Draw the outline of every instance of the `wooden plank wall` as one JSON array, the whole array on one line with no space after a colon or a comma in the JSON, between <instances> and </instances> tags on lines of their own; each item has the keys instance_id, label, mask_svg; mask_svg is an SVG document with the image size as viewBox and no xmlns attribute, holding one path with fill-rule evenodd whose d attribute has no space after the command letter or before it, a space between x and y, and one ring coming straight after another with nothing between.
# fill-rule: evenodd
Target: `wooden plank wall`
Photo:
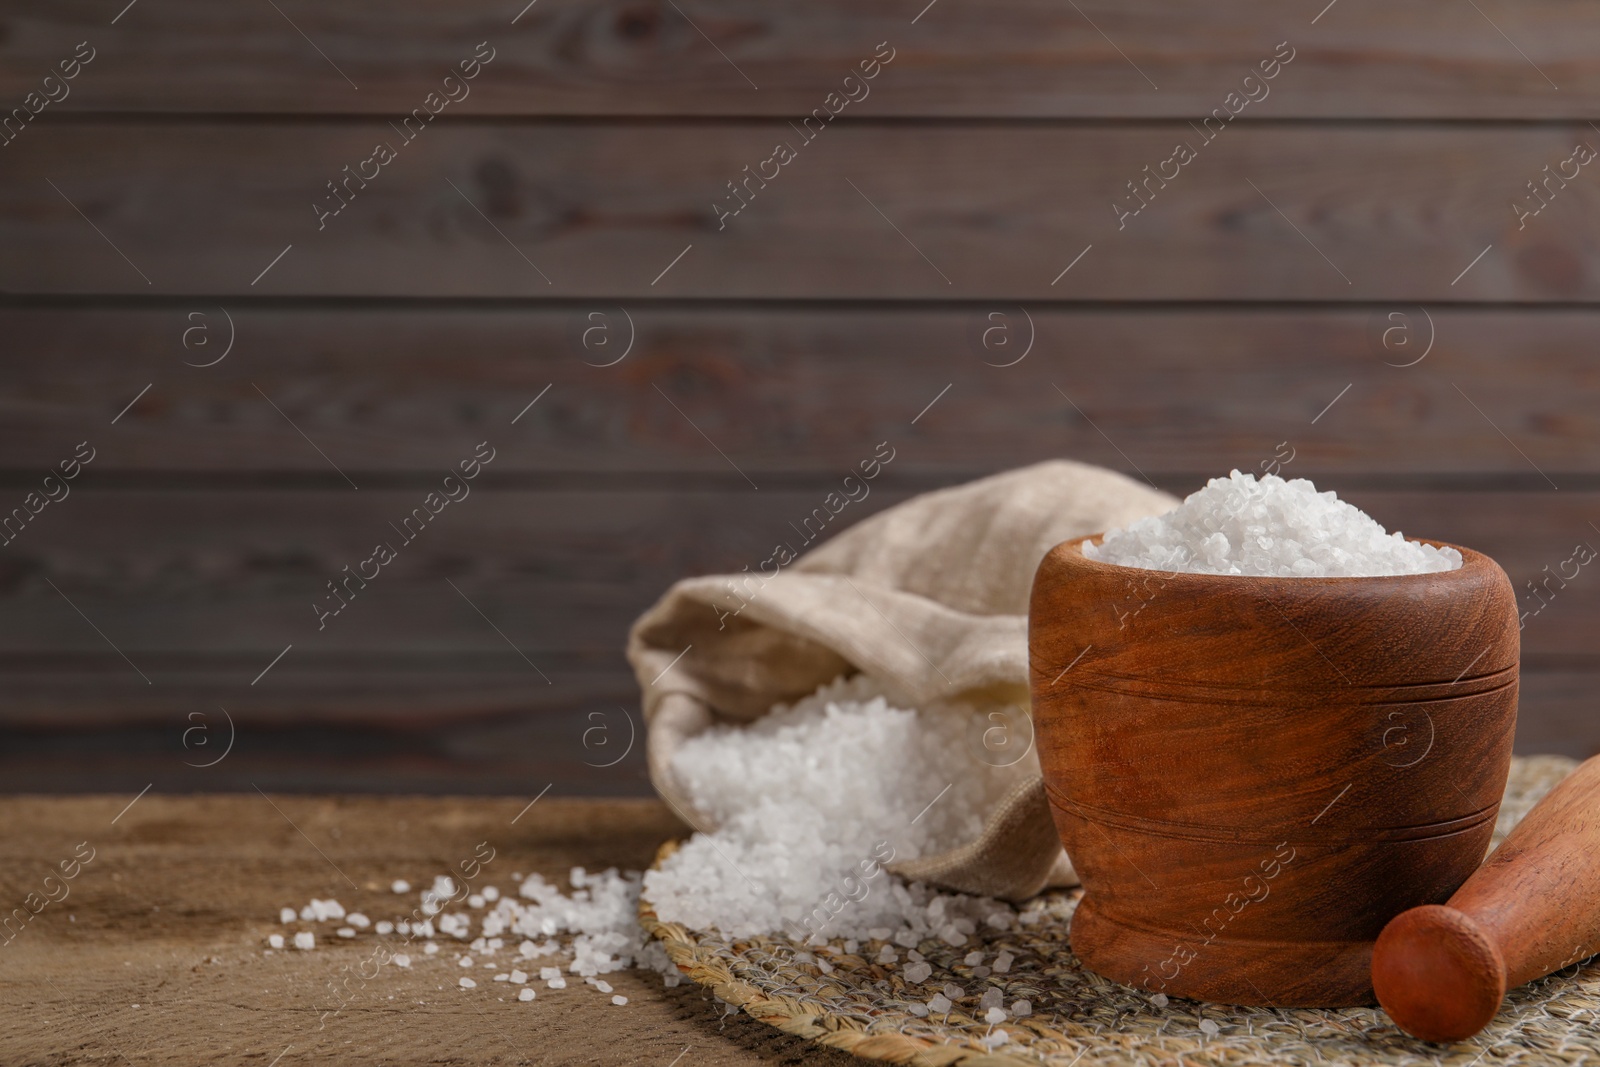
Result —
<instances>
[{"instance_id":1,"label":"wooden plank wall","mask_svg":"<svg viewBox=\"0 0 1600 1067\"><path fill-rule=\"evenodd\" d=\"M1600 370L1594 358L1600 278L1599 13L1579 0L1179 2L595 0L222 5L191 0L68 0L46 6L0 3L0 503L10 509L85 442L94 456L69 488L0 549L0 789L322 789L622 793L646 790L621 644L628 621L678 576L743 567L880 440L896 446L896 462L849 522L924 490L1052 456L1081 457L1181 493L1232 467L1255 471L1276 456L1395 527L1488 550L1524 589L1600 538ZM1600 680L1600 578L1586 570L1553 593L1526 593L1521 751L1600 751L1590 687ZM496 457L462 500L324 630L309 607L321 589L485 439Z\"/></svg>"}]
</instances>

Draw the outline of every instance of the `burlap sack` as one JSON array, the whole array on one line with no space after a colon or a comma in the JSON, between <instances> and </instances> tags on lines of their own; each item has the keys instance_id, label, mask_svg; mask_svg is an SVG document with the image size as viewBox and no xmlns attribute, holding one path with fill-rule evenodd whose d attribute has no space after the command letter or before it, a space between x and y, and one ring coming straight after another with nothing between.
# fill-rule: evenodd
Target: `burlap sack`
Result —
<instances>
[{"instance_id":1,"label":"burlap sack","mask_svg":"<svg viewBox=\"0 0 1600 1067\"><path fill-rule=\"evenodd\" d=\"M715 830L672 778L671 758L681 742L716 722L752 722L776 703L791 702L840 675L863 671L911 701L1027 702L1027 608L1034 572L1047 550L1063 540L1117 526L1175 507L1177 500L1117 473L1069 461L1050 461L916 497L860 522L776 573L705 576L679 581L633 625L627 655L642 688L651 779L659 794L699 830ZM891 866L898 875L956 890L1019 901L1051 886L1078 884L1053 826L1042 784L1035 774L988 815L982 838L952 851Z\"/></svg>"}]
</instances>

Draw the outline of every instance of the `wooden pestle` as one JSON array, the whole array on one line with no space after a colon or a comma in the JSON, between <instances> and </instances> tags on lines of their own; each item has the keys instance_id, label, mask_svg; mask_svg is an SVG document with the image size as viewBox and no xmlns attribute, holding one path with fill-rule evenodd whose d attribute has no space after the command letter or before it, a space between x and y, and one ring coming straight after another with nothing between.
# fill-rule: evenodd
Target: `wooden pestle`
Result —
<instances>
[{"instance_id":1,"label":"wooden pestle","mask_svg":"<svg viewBox=\"0 0 1600 1067\"><path fill-rule=\"evenodd\" d=\"M1375 944L1372 961L1373 987L1383 1008L1402 1030L1428 1041L1460 1041L1480 1031L1496 1014L1507 991L1600 952L1600 756L1590 758L1539 801L1481 867L1442 905L1426 905L1403 912L1388 923Z\"/></svg>"}]
</instances>

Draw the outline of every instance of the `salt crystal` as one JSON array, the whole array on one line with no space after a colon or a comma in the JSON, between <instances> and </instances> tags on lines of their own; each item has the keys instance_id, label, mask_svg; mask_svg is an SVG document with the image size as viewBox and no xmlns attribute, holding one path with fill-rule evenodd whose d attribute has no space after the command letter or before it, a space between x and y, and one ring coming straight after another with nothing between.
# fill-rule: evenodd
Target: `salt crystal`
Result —
<instances>
[{"instance_id":1,"label":"salt crystal","mask_svg":"<svg viewBox=\"0 0 1600 1067\"><path fill-rule=\"evenodd\" d=\"M318 921L318 912L310 905L306 905L299 911L299 918L303 921Z\"/></svg>"},{"instance_id":2,"label":"salt crystal","mask_svg":"<svg viewBox=\"0 0 1600 1067\"><path fill-rule=\"evenodd\" d=\"M902 973L906 981L915 984L919 984L929 978L932 972L932 966L926 962L916 962L905 967Z\"/></svg>"},{"instance_id":3,"label":"salt crystal","mask_svg":"<svg viewBox=\"0 0 1600 1067\"><path fill-rule=\"evenodd\" d=\"M613 987L607 982L603 980L594 980L594 986L602 993L609 993L613 992Z\"/></svg>"},{"instance_id":4,"label":"salt crystal","mask_svg":"<svg viewBox=\"0 0 1600 1067\"><path fill-rule=\"evenodd\" d=\"M520 985L525 984L528 980L528 975L524 972L514 968L509 975L509 982Z\"/></svg>"},{"instance_id":5,"label":"salt crystal","mask_svg":"<svg viewBox=\"0 0 1600 1067\"><path fill-rule=\"evenodd\" d=\"M1458 569L1463 559L1457 550L1407 541L1400 532L1388 533L1380 523L1330 492L1318 492L1309 480L1266 475L1259 480L1235 470L1226 478L1214 478L1173 510L1107 533L1100 544L1084 543L1083 554L1090 559L1125 566L1177 572L1292 577L1367 576L1429 573Z\"/></svg>"},{"instance_id":6,"label":"salt crystal","mask_svg":"<svg viewBox=\"0 0 1600 1067\"><path fill-rule=\"evenodd\" d=\"M967 994L961 986L951 983L946 985L942 988L942 992L945 996L953 1001L961 998Z\"/></svg>"},{"instance_id":7,"label":"salt crystal","mask_svg":"<svg viewBox=\"0 0 1600 1067\"><path fill-rule=\"evenodd\" d=\"M927 1001L927 1007L930 1012L937 1013L945 1013L950 1011L952 1007L952 1003L950 999L941 994L936 994Z\"/></svg>"},{"instance_id":8,"label":"salt crystal","mask_svg":"<svg viewBox=\"0 0 1600 1067\"><path fill-rule=\"evenodd\" d=\"M1159 1008L1165 1008L1169 1003L1169 998L1163 993L1156 993L1150 998L1153 1005Z\"/></svg>"},{"instance_id":9,"label":"salt crystal","mask_svg":"<svg viewBox=\"0 0 1600 1067\"><path fill-rule=\"evenodd\" d=\"M561 973L559 967L542 967L540 970L540 979L547 981L561 977Z\"/></svg>"},{"instance_id":10,"label":"salt crystal","mask_svg":"<svg viewBox=\"0 0 1600 1067\"><path fill-rule=\"evenodd\" d=\"M295 910L289 907L285 907L280 910L280 922L286 924L294 922L297 917Z\"/></svg>"},{"instance_id":11,"label":"salt crystal","mask_svg":"<svg viewBox=\"0 0 1600 1067\"><path fill-rule=\"evenodd\" d=\"M986 1009L997 1007L1001 1005L1003 1001L1003 993L998 987L990 986L982 995L980 999L980 1007Z\"/></svg>"},{"instance_id":12,"label":"salt crystal","mask_svg":"<svg viewBox=\"0 0 1600 1067\"><path fill-rule=\"evenodd\" d=\"M1000 1006L994 1006L987 1009L984 1017L986 1022L992 1025L1004 1022L1008 1017L1006 1012Z\"/></svg>"},{"instance_id":13,"label":"salt crystal","mask_svg":"<svg viewBox=\"0 0 1600 1067\"><path fill-rule=\"evenodd\" d=\"M469 956L462 956L458 958L458 965L465 968L471 968L474 964L473 959Z\"/></svg>"},{"instance_id":14,"label":"salt crystal","mask_svg":"<svg viewBox=\"0 0 1600 1067\"><path fill-rule=\"evenodd\" d=\"M392 882L391 887L392 892L396 894L403 894L409 892L410 888L410 884L406 881L401 879L397 879Z\"/></svg>"},{"instance_id":15,"label":"salt crystal","mask_svg":"<svg viewBox=\"0 0 1600 1067\"><path fill-rule=\"evenodd\" d=\"M1200 1020L1199 1029L1209 1037L1216 1037L1220 1031L1220 1025L1213 1020L1208 1018Z\"/></svg>"},{"instance_id":16,"label":"salt crystal","mask_svg":"<svg viewBox=\"0 0 1600 1067\"><path fill-rule=\"evenodd\" d=\"M498 973L492 978L496 982L508 982L510 977L508 973Z\"/></svg>"},{"instance_id":17,"label":"salt crystal","mask_svg":"<svg viewBox=\"0 0 1600 1067\"><path fill-rule=\"evenodd\" d=\"M362 929L367 928L370 924L370 920L363 914L358 912L349 914L346 918L347 923L351 926L357 929Z\"/></svg>"},{"instance_id":18,"label":"salt crystal","mask_svg":"<svg viewBox=\"0 0 1600 1067\"><path fill-rule=\"evenodd\" d=\"M551 989L561 989L566 988L566 982L564 978L558 976L547 981L547 987Z\"/></svg>"},{"instance_id":19,"label":"salt crystal","mask_svg":"<svg viewBox=\"0 0 1600 1067\"><path fill-rule=\"evenodd\" d=\"M646 896L661 919L742 938L802 926L830 937L883 939L908 949L933 936L964 945L982 917L996 910L993 902L948 894L949 910L935 923L925 913L936 896L911 890L882 867L946 851L980 838L985 816L1018 784L1038 771L1036 751L1006 768L972 759L970 727L982 710L971 705L932 703L912 711L863 674L831 682L791 706L779 706L748 725L714 727L683 742L674 754L673 771L693 808L719 827L714 835L697 834L643 878ZM857 881L869 889L858 900L840 898ZM772 825L786 826L784 841L773 839Z\"/></svg>"},{"instance_id":20,"label":"salt crystal","mask_svg":"<svg viewBox=\"0 0 1600 1067\"><path fill-rule=\"evenodd\" d=\"M875 961L879 964L889 964L898 961L898 955L892 946L885 944L880 950L876 957Z\"/></svg>"},{"instance_id":21,"label":"salt crystal","mask_svg":"<svg viewBox=\"0 0 1600 1067\"><path fill-rule=\"evenodd\" d=\"M519 991L518 998L519 1001L525 1002L534 1000L536 996L535 989L524 987Z\"/></svg>"},{"instance_id":22,"label":"salt crystal","mask_svg":"<svg viewBox=\"0 0 1600 1067\"><path fill-rule=\"evenodd\" d=\"M474 894L468 895L467 903L470 908L476 909L480 909L485 906L486 900L482 894Z\"/></svg>"},{"instance_id":23,"label":"salt crystal","mask_svg":"<svg viewBox=\"0 0 1600 1067\"><path fill-rule=\"evenodd\" d=\"M1032 1014L1032 1006L1030 1001L1026 999L1018 999L1013 1004L1011 1010L1012 1015L1019 1017L1024 1017Z\"/></svg>"},{"instance_id":24,"label":"salt crystal","mask_svg":"<svg viewBox=\"0 0 1600 1067\"><path fill-rule=\"evenodd\" d=\"M387 935L393 932L395 929L394 923L386 920L381 920L375 924L374 929L378 935Z\"/></svg>"},{"instance_id":25,"label":"salt crystal","mask_svg":"<svg viewBox=\"0 0 1600 1067\"><path fill-rule=\"evenodd\" d=\"M424 953L427 955L431 955L435 954L440 950L437 944L433 942L427 942L424 946Z\"/></svg>"},{"instance_id":26,"label":"salt crystal","mask_svg":"<svg viewBox=\"0 0 1600 1067\"><path fill-rule=\"evenodd\" d=\"M305 950L309 950L315 948L315 935L310 932L299 932L294 935L293 944L296 949Z\"/></svg>"},{"instance_id":27,"label":"salt crystal","mask_svg":"<svg viewBox=\"0 0 1600 1067\"><path fill-rule=\"evenodd\" d=\"M612 1005L622 1006L628 1004L628 997L621 995L614 995L611 999Z\"/></svg>"},{"instance_id":28,"label":"salt crystal","mask_svg":"<svg viewBox=\"0 0 1600 1067\"><path fill-rule=\"evenodd\" d=\"M461 977L458 981L459 986L463 988L475 988L477 984L474 980L468 977Z\"/></svg>"},{"instance_id":29,"label":"salt crystal","mask_svg":"<svg viewBox=\"0 0 1600 1067\"><path fill-rule=\"evenodd\" d=\"M345 910L336 899L322 900L314 899L308 904L312 912L312 916L315 921L326 921L332 919L341 919L345 917Z\"/></svg>"},{"instance_id":30,"label":"salt crystal","mask_svg":"<svg viewBox=\"0 0 1600 1067\"><path fill-rule=\"evenodd\" d=\"M1003 974L1009 972L1015 958L1013 954L1003 949L997 956L992 967L994 972Z\"/></svg>"},{"instance_id":31,"label":"salt crystal","mask_svg":"<svg viewBox=\"0 0 1600 1067\"><path fill-rule=\"evenodd\" d=\"M347 939L356 937L356 930L348 926L337 928L336 933L338 937Z\"/></svg>"},{"instance_id":32,"label":"salt crystal","mask_svg":"<svg viewBox=\"0 0 1600 1067\"><path fill-rule=\"evenodd\" d=\"M393 957L393 961L396 966L403 968L409 968L411 961L409 956L404 954L398 954Z\"/></svg>"},{"instance_id":33,"label":"salt crystal","mask_svg":"<svg viewBox=\"0 0 1600 1067\"><path fill-rule=\"evenodd\" d=\"M268 943L271 948L276 949L282 949L285 945L285 938L280 934L273 934L268 936Z\"/></svg>"},{"instance_id":34,"label":"salt crystal","mask_svg":"<svg viewBox=\"0 0 1600 1067\"><path fill-rule=\"evenodd\" d=\"M495 886L485 886L482 891L482 895L486 901L493 902L498 900L500 896L500 892Z\"/></svg>"},{"instance_id":35,"label":"salt crystal","mask_svg":"<svg viewBox=\"0 0 1600 1067\"><path fill-rule=\"evenodd\" d=\"M963 962L969 967L976 966L982 963L983 958L983 954L981 950L976 950L967 954L964 958Z\"/></svg>"}]
</instances>

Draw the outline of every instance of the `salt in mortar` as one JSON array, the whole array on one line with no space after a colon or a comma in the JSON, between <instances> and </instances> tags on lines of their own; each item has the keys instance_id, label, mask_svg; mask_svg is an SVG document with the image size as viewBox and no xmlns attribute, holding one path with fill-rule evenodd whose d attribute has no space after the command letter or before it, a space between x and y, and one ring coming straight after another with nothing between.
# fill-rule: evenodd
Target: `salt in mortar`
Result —
<instances>
[{"instance_id":1,"label":"salt in mortar","mask_svg":"<svg viewBox=\"0 0 1600 1067\"><path fill-rule=\"evenodd\" d=\"M1233 470L1228 478L1214 478L1173 510L1107 533L1099 545L1085 542L1082 553L1088 559L1125 566L1176 572L1287 577L1376 576L1440 572L1459 568L1463 561L1457 549L1408 542L1400 532L1388 533L1377 521L1329 491L1319 493L1309 479L1288 480L1269 474L1260 479Z\"/></svg>"}]
</instances>

